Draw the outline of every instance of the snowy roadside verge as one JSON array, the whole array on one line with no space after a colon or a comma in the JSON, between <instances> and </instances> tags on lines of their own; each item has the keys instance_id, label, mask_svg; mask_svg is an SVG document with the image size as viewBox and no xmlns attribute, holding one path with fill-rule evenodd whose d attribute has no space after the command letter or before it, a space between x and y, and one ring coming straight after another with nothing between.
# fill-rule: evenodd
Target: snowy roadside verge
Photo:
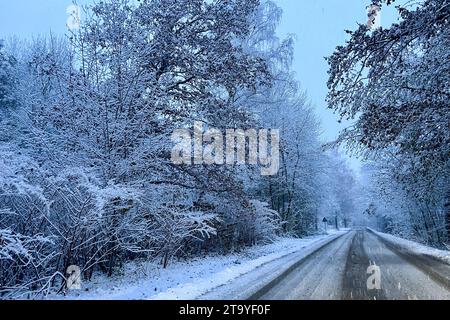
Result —
<instances>
[{"instance_id":1,"label":"snowy roadside verge","mask_svg":"<svg viewBox=\"0 0 450 320\"><path fill-rule=\"evenodd\" d=\"M281 238L271 244L248 248L239 253L234 253L226 256L218 255L199 258L187 261L175 261L170 264L167 269L162 269L160 265L154 262L128 263L124 268L122 275L111 278L101 275L96 275L92 281L83 283L82 291L70 291L65 299L75 299L92 300L103 299L107 300L152 299L162 300L167 299L197 299L219 287L227 285L242 276L250 274L260 277L259 272L264 272L264 266L276 263L285 264L288 258L295 256L299 253L308 252L329 242L346 232L331 231L328 235L315 236L302 239L288 238Z\"/></svg>"},{"instance_id":2,"label":"snowy roadside verge","mask_svg":"<svg viewBox=\"0 0 450 320\"><path fill-rule=\"evenodd\" d=\"M170 289L152 298L155 299L190 299L213 300L243 300L249 298L282 274L288 268L301 259L344 234L346 231L334 232L324 236L313 237L305 239L288 239L292 247L287 250L278 250L271 254L252 260L248 261L240 266L227 267L205 279L198 281L181 285Z\"/></svg>"},{"instance_id":3,"label":"snowy roadside verge","mask_svg":"<svg viewBox=\"0 0 450 320\"><path fill-rule=\"evenodd\" d=\"M411 254L427 256L434 259L444 263L450 265L450 251L440 250L435 248L429 247L419 243L401 238L388 234L380 232L370 228L367 229L386 241L397 247L409 252Z\"/></svg>"}]
</instances>

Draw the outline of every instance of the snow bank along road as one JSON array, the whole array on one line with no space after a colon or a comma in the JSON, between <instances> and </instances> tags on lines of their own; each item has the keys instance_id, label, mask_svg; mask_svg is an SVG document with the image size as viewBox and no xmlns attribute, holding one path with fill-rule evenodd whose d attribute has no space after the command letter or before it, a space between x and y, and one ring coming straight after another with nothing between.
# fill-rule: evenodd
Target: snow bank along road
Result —
<instances>
[{"instance_id":1,"label":"snow bank along road","mask_svg":"<svg viewBox=\"0 0 450 320\"><path fill-rule=\"evenodd\" d=\"M450 265L423 255L417 255L400 251L392 244L370 231L363 229L351 231L343 235L300 260L282 274L252 294L249 299L280 300L317 299L356 299L360 300L377 299L450 299ZM379 282L368 274L368 267L374 264L379 267ZM371 284L379 283L379 288L368 288L367 281L369 277L375 281ZM236 298L230 295L226 298Z\"/></svg>"}]
</instances>

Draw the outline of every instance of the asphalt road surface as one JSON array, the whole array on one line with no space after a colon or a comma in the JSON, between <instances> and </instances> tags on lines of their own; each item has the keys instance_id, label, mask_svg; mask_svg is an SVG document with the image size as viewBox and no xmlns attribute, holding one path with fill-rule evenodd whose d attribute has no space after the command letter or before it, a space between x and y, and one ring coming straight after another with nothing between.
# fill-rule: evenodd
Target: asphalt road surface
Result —
<instances>
[{"instance_id":1,"label":"asphalt road surface","mask_svg":"<svg viewBox=\"0 0 450 320\"><path fill-rule=\"evenodd\" d=\"M448 284L430 276L415 260L414 256L407 256L386 245L374 234L365 230L354 230L346 234L309 256L296 268L258 298L264 300L306 300L310 299L325 300L376 300L408 300L412 299L427 300L450 300L450 291ZM450 266L433 260L428 262L433 268L446 274L450 274Z\"/></svg>"}]
</instances>

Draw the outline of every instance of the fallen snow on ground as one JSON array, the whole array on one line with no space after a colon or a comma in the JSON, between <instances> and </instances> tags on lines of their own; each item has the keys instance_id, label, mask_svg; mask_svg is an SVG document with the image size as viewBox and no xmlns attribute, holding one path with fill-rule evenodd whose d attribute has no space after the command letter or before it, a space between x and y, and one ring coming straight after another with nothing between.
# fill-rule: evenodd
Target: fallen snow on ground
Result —
<instances>
[{"instance_id":1,"label":"fallen snow on ground","mask_svg":"<svg viewBox=\"0 0 450 320\"><path fill-rule=\"evenodd\" d=\"M290 238L281 238L271 244L248 248L239 253L235 253L225 256L219 255L197 258L187 261L173 261L165 270L157 262L133 262L126 265L121 275L109 278L103 275L95 275L92 281L82 283L82 290L71 290L65 299L79 299L94 300L98 299L113 300L144 299L195 299L217 287L224 285L236 278L272 261L302 250L306 250L317 243L335 235L337 231L329 231L327 235L321 235L302 239ZM59 297L48 297L54 299Z\"/></svg>"},{"instance_id":2,"label":"fallen snow on ground","mask_svg":"<svg viewBox=\"0 0 450 320\"><path fill-rule=\"evenodd\" d=\"M419 243L401 238L388 234L387 234L371 229L375 233L386 240L411 252L418 255L426 255L434 258L450 265L450 251L436 249L436 248L429 247Z\"/></svg>"}]
</instances>

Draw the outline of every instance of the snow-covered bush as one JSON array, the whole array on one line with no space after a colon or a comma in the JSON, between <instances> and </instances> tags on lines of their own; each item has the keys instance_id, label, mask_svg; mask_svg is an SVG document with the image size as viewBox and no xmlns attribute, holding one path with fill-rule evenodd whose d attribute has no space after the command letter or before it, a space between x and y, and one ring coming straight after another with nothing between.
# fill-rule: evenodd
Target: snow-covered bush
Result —
<instances>
[{"instance_id":1,"label":"snow-covered bush","mask_svg":"<svg viewBox=\"0 0 450 320\"><path fill-rule=\"evenodd\" d=\"M51 274L52 263L59 254L54 250L56 238L47 228L49 224L48 215L49 201L45 198L43 189L38 186L32 184L32 180L38 178L36 171L36 164L27 157L21 155L17 156L10 148L4 147L0 150L0 202L0 296L11 297L19 297L25 295L41 293L49 289L56 273Z\"/></svg>"},{"instance_id":2,"label":"snow-covered bush","mask_svg":"<svg viewBox=\"0 0 450 320\"><path fill-rule=\"evenodd\" d=\"M279 214L277 211L270 209L269 204L258 200L250 200L251 210L251 220L247 222L249 222L248 226L253 228L252 233L253 242L269 242L273 240L277 233L280 229L281 225L281 219Z\"/></svg>"}]
</instances>

